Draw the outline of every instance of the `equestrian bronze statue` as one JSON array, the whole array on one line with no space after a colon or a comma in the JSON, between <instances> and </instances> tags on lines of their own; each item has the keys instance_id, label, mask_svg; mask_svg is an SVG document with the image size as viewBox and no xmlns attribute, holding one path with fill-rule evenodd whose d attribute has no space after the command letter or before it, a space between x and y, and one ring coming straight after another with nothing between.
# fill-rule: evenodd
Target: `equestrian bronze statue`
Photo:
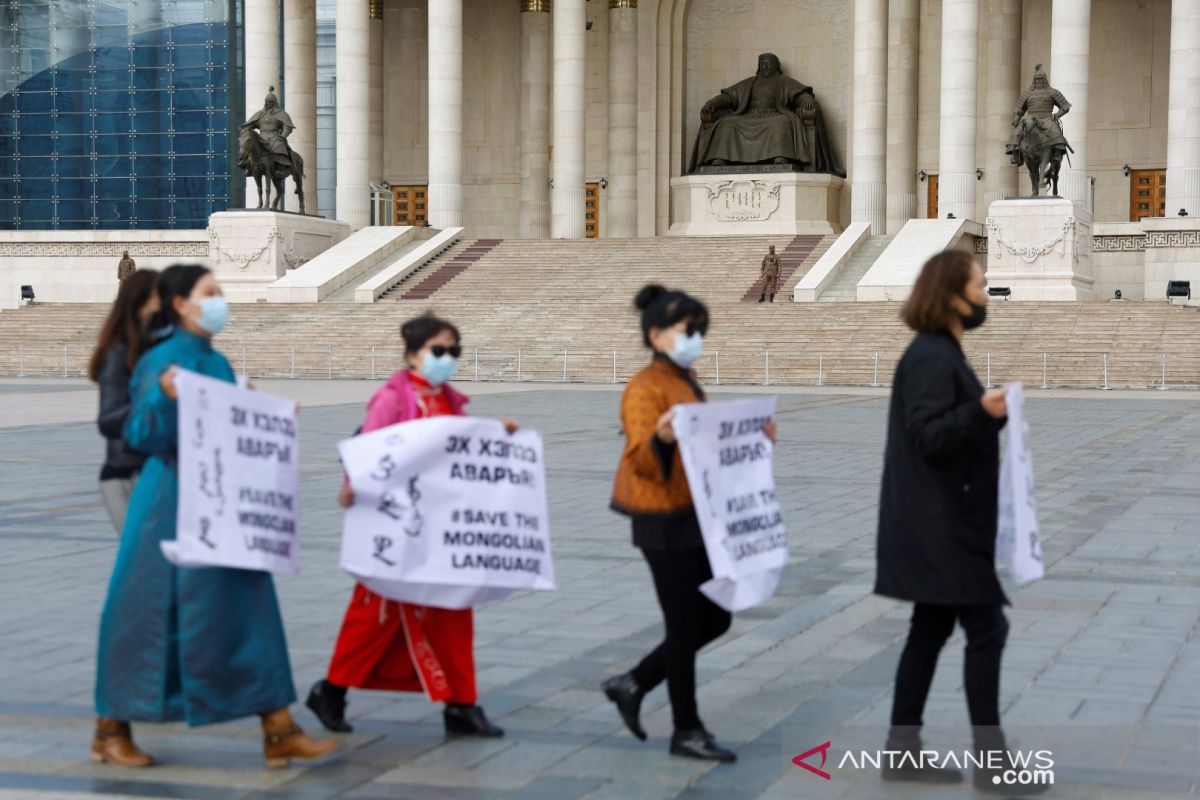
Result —
<instances>
[{"instance_id":1,"label":"equestrian bronze statue","mask_svg":"<svg viewBox=\"0 0 1200 800\"><path fill-rule=\"evenodd\" d=\"M266 97L263 109L257 112L240 127L238 166L256 183L259 197L258 207L282 211L285 181L289 176L293 178L301 215L305 213L303 184L304 176L304 163L302 157L290 148L286 140L295 128L289 115L280 108L278 99L271 86ZM267 178L265 201L263 191L263 177ZM272 184L275 189L274 201L271 196Z\"/></svg>"},{"instance_id":2,"label":"equestrian bronze statue","mask_svg":"<svg viewBox=\"0 0 1200 800\"><path fill-rule=\"evenodd\" d=\"M1048 187L1052 197L1058 197L1058 182L1062 159L1069 152L1074 152L1064 135L1061 118L1069 112L1071 105L1062 93L1050 86L1047 75L1038 63L1031 87L1022 94L1014 110L1012 124L1015 130L1005 149L1016 166L1024 165L1028 170L1033 197L1038 197L1042 186Z\"/></svg>"}]
</instances>

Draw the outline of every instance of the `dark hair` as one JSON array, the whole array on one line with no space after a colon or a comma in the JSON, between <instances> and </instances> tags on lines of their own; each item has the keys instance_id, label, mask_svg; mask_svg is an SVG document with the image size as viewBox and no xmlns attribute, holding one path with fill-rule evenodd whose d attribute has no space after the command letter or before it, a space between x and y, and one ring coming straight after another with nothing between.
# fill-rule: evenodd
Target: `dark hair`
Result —
<instances>
[{"instance_id":1,"label":"dark hair","mask_svg":"<svg viewBox=\"0 0 1200 800\"><path fill-rule=\"evenodd\" d=\"M126 347L125 361L128 368L132 370L135 362L150 344L148 337L144 335L142 323L138 318L138 313L158 289L159 275L155 270L142 269L136 271L120 284L117 296L102 327L88 365L88 378L94 382L98 381L105 356L112 347L122 344Z\"/></svg>"},{"instance_id":2,"label":"dark hair","mask_svg":"<svg viewBox=\"0 0 1200 800\"><path fill-rule=\"evenodd\" d=\"M456 344L461 342L461 334L455 325L430 313L427 313L409 320L401 326L400 332L405 344L406 354L413 354L419 352L429 340L444 331L448 331L454 336Z\"/></svg>"},{"instance_id":3,"label":"dark hair","mask_svg":"<svg viewBox=\"0 0 1200 800\"><path fill-rule=\"evenodd\" d=\"M684 320L692 321L701 334L706 334L709 323L709 316L707 308L702 302L682 291L676 290L669 290L660 285L651 284L642 288L635 297L634 304L641 313L641 325L644 343L647 347L651 346L649 332L651 328L669 328Z\"/></svg>"},{"instance_id":4,"label":"dark hair","mask_svg":"<svg viewBox=\"0 0 1200 800\"><path fill-rule=\"evenodd\" d=\"M901 312L901 318L909 327L918 332L939 332L948 330L956 311L952 305L952 299L957 296L963 296L977 260L969 253L957 250L947 250L933 256L925 263Z\"/></svg>"},{"instance_id":5,"label":"dark hair","mask_svg":"<svg viewBox=\"0 0 1200 800\"><path fill-rule=\"evenodd\" d=\"M173 298L178 297L188 298L199 280L212 271L208 268L198 264L177 264L169 267L162 272L159 282L159 290L164 320L173 325L179 325L181 320L173 305Z\"/></svg>"}]
</instances>

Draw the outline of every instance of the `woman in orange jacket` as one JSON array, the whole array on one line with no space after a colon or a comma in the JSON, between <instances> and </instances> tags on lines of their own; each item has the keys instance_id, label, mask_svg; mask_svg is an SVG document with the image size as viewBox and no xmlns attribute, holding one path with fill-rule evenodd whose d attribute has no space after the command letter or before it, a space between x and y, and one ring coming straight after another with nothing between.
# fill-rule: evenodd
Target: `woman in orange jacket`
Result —
<instances>
[{"instance_id":1,"label":"woman in orange jacket","mask_svg":"<svg viewBox=\"0 0 1200 800\"><path fill-rule=\"evenodd\" d=\"M611 678L602 685L606 696L615 703L627 727L641 740L647 736L638 719L643 696L663 681L667 681L675 729L669 750L674 755L725 762L736 761L736 754L718 743L699 718L695 695L695 661L698 650L730 629L731 615L701 593L699 586L713 577L672 427L674 405L706 400L691 367L700 356L709 321L705 304L685 293L650 284L636 296L645 346L653 350L653 361L630 381L622 398L621 415L627 441L616 476L611 508L631 518L633 544L641 549L649 565L665 623L665 639L630 672ZM775 429L773 420L764 430L773 440Z\"/></svg>"}]
</instances>

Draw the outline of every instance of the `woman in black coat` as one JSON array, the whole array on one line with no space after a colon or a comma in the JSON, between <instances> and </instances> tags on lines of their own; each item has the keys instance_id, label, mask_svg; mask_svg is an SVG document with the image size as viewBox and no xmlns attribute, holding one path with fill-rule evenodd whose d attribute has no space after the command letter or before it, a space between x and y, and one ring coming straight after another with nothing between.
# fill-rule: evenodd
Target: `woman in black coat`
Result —
<instances>
[{"instance_id":1,"label":"woman in black coat","mask_svg":"<svg viewBox=\"0 0 1200 800\"><path fill-rule=\"evenodd\" d=\"M100 491L103 502L118 535L122 532L128 504L136 478L147 456L132 449L123 440L123 427L130 410L129 384L134 364L153 340L152 319L159 310L158 273L152 270L138 270L120 284L117 296L102 328L88 366L88 377L98 385L100 406L97 425L106 442L105 460L100 473Z\"/></svg>"},{"instance_id":2,"label":"woman in black coat","mask_svg":"<svg viewBox=\"0 0 1200 800\"><path fill-rule=\"evenodd\" d=\"M903 311L903 320L918 333L898 364L893 383L880 505L876 593L915 603L910 630L897 672L888 749L915 753L921 750L919 731L938 656L958 622L966 634L964 680L976 750L1004 750L1004 740L999 728L999 686L1001 658L1009 627L1001 608L1008 602L997 577L995 566L1000 433L1006 418L1005 389L985 390L967 362L961 347L962 334L985 321L987 298L983 270L970 254L949 250L930 259L924 266ZM907 761L883 772L884 779L945 783L962 781L962 773L952 769L932 769ZM976 770L975 785L984 791L1000 790L989 770Z\"/></svg>"}]
</instances>

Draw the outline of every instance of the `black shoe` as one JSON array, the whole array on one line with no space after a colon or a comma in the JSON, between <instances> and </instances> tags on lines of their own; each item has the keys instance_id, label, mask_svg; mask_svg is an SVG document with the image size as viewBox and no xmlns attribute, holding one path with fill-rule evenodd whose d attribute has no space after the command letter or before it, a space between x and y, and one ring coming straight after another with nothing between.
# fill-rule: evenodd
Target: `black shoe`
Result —
<instances>
[{"instance_id":1,"label":"black shoe","mask_svg":"<svg viewBox=\"0 0 1200 800\"><path fill-rule=\"evenodd\" d=\"M775 295L773 292L770 296L769 302L772 303L774 302Z\"/></svg>"},{"instance_id":2,"label":"black shoe","mask_svg":"<svg viewBox=\"0 0 1200 800\"><path fill-rule=\"evenodd\" d=\"M912 782L930 784L955 784L962 783L965 775L959 770L950 767L942 768L921 765L919 759L919 751L913 753L914 763L906 759L903 763L893 767L885 763L881 770L881 779L886 782Z\"/></svg>"},{"instance_id":3,"label":"black shoe","mask_svg":"<svg viewBox=\"0 0 1200 800\"><path fill-rule=\"evenodd\" d=\"M765 294L761 294L758 303L764 303L765 301Z\"/></svg>"},{"instance_id":4,"label":"black shoe","mask_svg":"<svg viewBox=\"0 0 1200 800\"><path fill-rule=\"evenodd\" d=\"M313 685L307 698L306 705L314 714L325 728L331 732L346 733L352 732L353 728L345 719L346 700L344 688L339 694L326 679L322 679Z\"/></svg>"},{"instance_id":5,"label":"black shoe","mask_svg":"<svg viewBox=\"0 0 1200 800\"><path fill-rule=\"evenodd\" d=\"M1004 785L1004 773L1010 768L1006 765L1013 763L1007 755L1003 759L1004 766L1000 769L976 768L973 777L973 786L978 793L992 796L1010 798L1021 798L1046 792L1050 787L1044 784L1030 785ZM973 729L973 748L981 763L988 763L987 752L999 752L1008 753L1009 747L1002 730L995 727L982 727Z\"/></svg>"},{"instance_id":6,"label":"black shoe","mask_svg":"<svg viewBox=\"0 0 1200 800\"><path fill-rule=\"evenodd\" d=\"M892 764L884 763L881 770L881 779L886 782L912 782L930 784L956 784L964 781L964 774L959 770L947 767L943 768L921 765L920 754L923 749L918 727L893 726L889 731L886 747L887 751L902 753ZM907 758L902 754L911 754L911 758Z\"/></svg>"},{"instance_id":7,"label":"black shoe","mask_svg":"<svg viewBox=\"0 0 1200 800\"><path fill-rule=\"evenodd\" d=\"M603 683L601 688L608 699L616 705L622 719L630 731L640 740L647 740L647 735L639 721L640 709L644 695L629 672L621 675L610 678Z\"/></svg>"},{"instance_id":8,"label":"black shoe","mask_svg":"<svg viewBox=\"0 0 1200 800\"><path fill-rule=\"evenodd\" d=\"M736 753L719 745L713 736L704 729L700 728L688 731L676 731L672 736L669 752L673 755L697 759L715 761L723 763L731 763L737 760Z\"/></svg>"},{"instance_id":9,"label":"black shoe","mask_svg":"<svg viewBox=\"0 0 1200 800\"><path fill-rule=\"evenodd\" d=\"M504 736L504 731L489 720L481 707L477 705L458 705L446 704L443 714L446 733L452 735L465 735L489 738L498 738Z\"/></svg>"}]
</instances>

